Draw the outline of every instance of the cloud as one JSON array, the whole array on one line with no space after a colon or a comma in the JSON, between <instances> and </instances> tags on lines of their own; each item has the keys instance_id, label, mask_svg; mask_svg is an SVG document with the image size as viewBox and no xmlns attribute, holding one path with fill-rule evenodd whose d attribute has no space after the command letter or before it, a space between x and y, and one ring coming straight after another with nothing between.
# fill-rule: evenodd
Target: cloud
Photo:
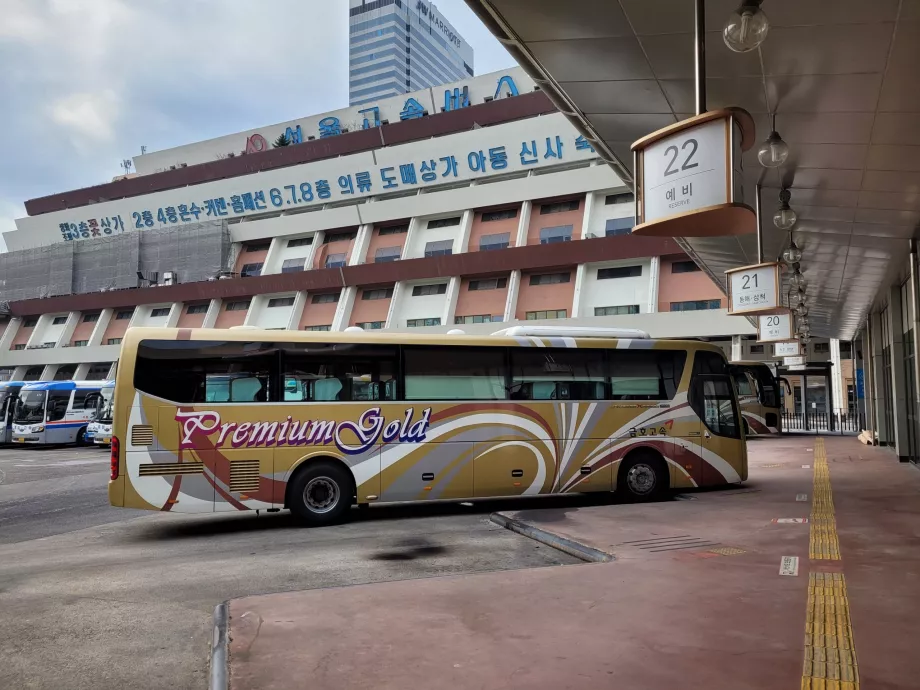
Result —
<instances>
[{"instance_id":1,"label":"cloud","mask_svg":"<svg viewBox=\"0 0 920 690\"><path fill-rule=\"evenodd\" d=\"M49 113L52 121L70 130L75 137L74 141L77 148L82 148L86 143L111 141L114 136L114 125L118 117L119 105L118 96L110 89L97 94L87 93L76 93L57 100L51 104Z\"/></svg>"}]
</instances>

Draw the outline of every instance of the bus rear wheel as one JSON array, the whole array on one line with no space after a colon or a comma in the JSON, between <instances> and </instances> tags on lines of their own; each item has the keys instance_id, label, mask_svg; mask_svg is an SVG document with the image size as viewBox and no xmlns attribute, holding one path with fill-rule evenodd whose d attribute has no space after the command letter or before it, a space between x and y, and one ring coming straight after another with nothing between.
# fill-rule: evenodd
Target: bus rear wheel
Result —
<instances>
[{"instance_id":1,"label":"bus rear wheel","mask_svg":"<svg viewBox=\"0 0 920 690\"><path fill-rule=\"evenodd\" d=\"M320 526L336 524L344 519L351 507L354 493L353 480L349 472L336 462L320 461L311 464L296 474L289 489L289 509L308 526Z\"/></svg>"},{"instance_id":2,"label":"bus rear wheel","mask_svg":"<svg viewBox=\"0 0 920 690\"><path fill-rule=\"evenodd\" d=\"M627 456L621 464L618 472L617 491L636 502L657 500L669 488L669 475L666 464L660 456L650 451L636 451Z\"/></svg>"}]
</instances>

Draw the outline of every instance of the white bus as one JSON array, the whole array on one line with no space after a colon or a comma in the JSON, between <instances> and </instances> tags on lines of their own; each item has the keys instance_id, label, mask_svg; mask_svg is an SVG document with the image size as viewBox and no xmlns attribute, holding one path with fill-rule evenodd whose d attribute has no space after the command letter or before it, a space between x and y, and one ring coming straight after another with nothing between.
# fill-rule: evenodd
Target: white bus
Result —
<instances>
[{"instance_id":1,"label":"white bus","mask_svg":"<svg viewBox=\"0 0 920 690\"><path fill-rule=\"evenodd\" d=\"M6 444L11 442L13 417L20 389L26 383L22 381L5 381L0 383L0 444Z\"/></svg>"},{"instance_id":2,"label":"white bus","mask_svg":"<svg viewBox=\"0 0 920 690\"><path fill-rule=\"evenodd\" d=\"M96 403L101 391L103 381L50 381L25 383L20 390L13 419L12 443L17 444L61 444L74 443L83 446L88 425L94 419Z\"/></svg>"},{"instance_id":3,"label":"white bus","mask_svg":"<svg viewBox=\"0 0 920 690\"><path fill-rule=\"evenodd\" d=\"M100 395L96 397L96 403L94 420L87 426L86 442L91 442L98 446L107 446L111 445L113 404L114 397L115 381L111 380L103 382Z\"/></svg>"}]
</instances>

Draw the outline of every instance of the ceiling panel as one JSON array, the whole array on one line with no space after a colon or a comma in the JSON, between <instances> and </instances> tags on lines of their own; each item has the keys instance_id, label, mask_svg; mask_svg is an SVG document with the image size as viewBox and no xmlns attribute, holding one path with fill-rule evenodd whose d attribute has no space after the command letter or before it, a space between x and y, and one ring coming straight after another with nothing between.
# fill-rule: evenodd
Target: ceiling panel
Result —
<instances>
[{"instance_id":1,"label":"ceiling panel","mask_svg":"<svg viewBox=\"0 0 920 690\"><path fill-rule=\"evenodd\" d=\"M850 112L874 112L878 101L882 82L882 75L877 73L863 74L817 75L795 75L767 76L765 80L771 100L771 105L789 113L805 113L845 111Z\"/></svg>"},{"instance_id":2,"label":"ceiling panel","mask_svg":"<svg viewBox=\"0 0 920 690\"><path fill-rule=\"evenodd\" d=\"M523 40L530 42L535 41L632 36L632 30L620 6L615 2L598 3L591 0L566 0L566 16L564 22L560 22L557 8L526 0L508 0L501 3L501 11L506 20L512 24Z\"/></svg>"},{"instance_id":3,"label":"ceiling panel","mask_svg":"<svg viewBox=\"0 0 920 690\"><path fill-rule=\"evenodd\" d=\"M901 112L899 113L878 113L875 120L875 124L872 133L872 144L920 145L920 127L918 123L917 113Z\"/></svg>"},{"instance_id":4,"label":"ceiling panel","mask_svg":"<svg viewBox=\"0 0 920 690\"><path fill-rule=\"evenodd\" d=\"M920 146L888 145L870 145L868 149L866 160L866 169L873 170L914 171L920 172Z\"/></svg>"},{"instance_id":5,"label":"ceiling panel","mask_svg":"<svg viewBox=\"0 0 920 690\"><path fill-rule=\"evenodd\" d=\"M895 24L817 25L790 27L773 27L769 33L769 39L761 45L765 75L839 74L873 72L880 74L884 69Z\"/></svg>"},{"instance_id":6,"label":"ceiling panel","mask_svg":"<svg viewBox=\"0 0 920 690\"><path fill-rule=\"evenodd\" d=\"M631 142L636 140L648 133L650 125L653 131L675 123L678 119L672 114L596 114L592 116L592 121L599 134L605 139L623 136Z\"/></svg>"},{"instance_id":7,"label":"ceiling panel","mask_svg":"<svg viewBox=\"0 0 920 690\"><path fill-rule=\"evenodd\" d=\"M694 54L692 33L677 35L639 36L642 46L646 52L651 67L657 79L694 79ZM734 53L726 47L720 32L710 32L706 34L707 77L716 78L752 76L757 77L761 76L760 59L756 51L742 54Z\"/></svg>"},{"instance_id":8,"label":"ceiling panel","mask_svg":"<svg viewBox=\"0 0 920 690\"><path fill-rule=\"evenodd\" d=\"M630 80L626 81L583 82L563 82L562 86L585 114L605 113L641 113L674 114L660 86L655 80Z\"/></svg>"},{"instance_id":9,"label":"ceiling panel","mask_svg":"<svg viewBox=\"0 0 920 690\"><path fill-rule=\"evenodd\" d=\"M762 78L758 76L719 79L707 78L707 103L710 110L728 106L740 106L752 113L768 113ZM695 108L695 82L689 78L681 80L661 80L661 85L674 112L693 112Z\"/></svg>"},{"instance_id":10,"label":"ceiling panel","mask_svg":"<svg viewBox=\"0 0 920 690\"><path fill-rule=\"evenodd\" d=\"M652 72L635 37L549 41L541 41L530 44L530 48L551 75L559 82L586 81L590 82L644 79L654 78Z\"/></svg>"}]
</instances>

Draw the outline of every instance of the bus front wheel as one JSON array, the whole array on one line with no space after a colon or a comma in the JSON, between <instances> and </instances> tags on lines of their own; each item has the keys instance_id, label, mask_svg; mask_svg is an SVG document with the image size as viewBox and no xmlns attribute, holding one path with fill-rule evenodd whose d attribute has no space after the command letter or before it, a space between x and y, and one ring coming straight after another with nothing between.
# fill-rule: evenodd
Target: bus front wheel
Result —
<instances>
[{"instance_id":1,"label":"bus front wheel","mask_svg":"<svg viewBox=\"0 0 920 690\"><path fill-rule=\"evenodd\" d=\"M82 427L78 429L75 442L78 447L86 446L86 439L87 427Z\"/></svg>"},{"instance_id":2,"label":"bus front wheel","mask_svg":"<svg viewBox=\"0 0 920 690\"><path fill-rule=\"evenodd\" d=\"M321 526L335 524L342 521L350 509L354 493L353 480L349 472L339 463L328 461L313 462L295 475L291 483L289 494L289 509L308 526Z\"/></svg>"},{"instance_id":3,"label":"bus front wheel","mask_svg":"<svg viewBox=\"0 0 920 690\"><path fill-rule=\"evenodd\" d=\"M659 498L667 489L669 485L669 475L666 463L660 456L651 451L634 451L624 459L618 471L617 490L633 501L650 501Z\"/></svg>"}]
</instances>

